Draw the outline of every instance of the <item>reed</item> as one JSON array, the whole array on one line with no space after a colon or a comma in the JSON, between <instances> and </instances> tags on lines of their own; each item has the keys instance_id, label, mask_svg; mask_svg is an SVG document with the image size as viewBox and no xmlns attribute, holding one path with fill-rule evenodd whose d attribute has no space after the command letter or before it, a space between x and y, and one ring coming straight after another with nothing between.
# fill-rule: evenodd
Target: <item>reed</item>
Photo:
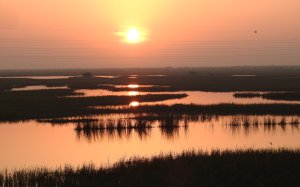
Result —
<instances>
[{"instance_id":1,"label":"reed","mask_svg":"<svg viewBox=\"0 0 300 187\"><path fill-rule=\"evenodd\" d=\"M203 152L189 151L178 154L171 154L155 156L151 158L133 158L126 160L122 160L109 167L99 167L92 164L83 165L76 168L68 166L62 167L55 169L41 168L23 169L15 170L10 172L4 171L0 171L0 186L66 186L150 186L216 186L285 186L299 186L300 166L300 151L283 149L273 150L253 150L242 150L224 151L214 150L210 152Z\"/></svg>"},{"instance_id":2,"label":"reed","mask_svg":"<svg viewBox=\"0 0 300 187\"><path fill-rule=\"evenodd\" d=\"M291 123L292 125L297 126L300 124L299 121L299 119L297 118L292 118Z\"/></svg>"}]
</instances>

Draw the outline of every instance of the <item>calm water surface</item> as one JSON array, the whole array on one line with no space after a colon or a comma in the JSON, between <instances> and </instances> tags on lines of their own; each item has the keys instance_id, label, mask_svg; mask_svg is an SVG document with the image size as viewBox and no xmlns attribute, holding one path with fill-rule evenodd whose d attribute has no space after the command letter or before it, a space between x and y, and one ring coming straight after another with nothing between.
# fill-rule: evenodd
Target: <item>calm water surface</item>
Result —
<instances>
[{"instance_id":1,"label":"calm water surface","mask_svg":"<svg viewBox=\"0 0 300 187\"><path fill-rule=\"evenodd\" d=\"M162 153L178 153L187 150L201 150L208 151L212 149L235 149L258 148L299 148L300 136L300 131L297 126L289 125L281 126L279 125L268 127L262 124L265 117L252 117L259 119L261 125L255 126L243 126L234 127L229 125L233 117L218 117L208 121L200 122L190 122L187 128L184 127L176 128L170 131L155 127L149 130L145 133L140 133L134 130L130 133L114 131L110 133L101 133L96 132L91 135L80 134L74 130L75 125L71 124L54 126L50 124L42 124L35 121L31 121L19 123L1 123L0 128L0 145L1 149L0 164L0 168L16 169L17 168L28 168L38 166L56 167L68 164L75 166L90 162L94 162L95 164L110 165L123 158L129 158L135 156L144 156L148 157ZM102 119L116 118L116 116L98 116ZM286 117L287 122L296 117ZM276 117L277 121L280 121L281 117Z\"/></svg>"},{"instance_id":2,"label":"calm water surface","mask_svg":"<svg viewBox=\"0 0 300 187\"><path fill-rule=\"evenodd\" d=\"M299 104L299 101L293 101L273 100L269 100L257 97L255 98L238 98L234 97L234 92L214 92L192 91L168 92L146 92L138 91L137 85L128 85L129 88L133 89L129 91L122 91L116 92L103 89L87 90L89 89L76 90L76 92L85 94L82 97L103 96L132 96L152 94L187 94L188 96L184 98L178 99L171 99L163 101L153 102L145 102L139 104L161 104L165 105L184 104L197 104L202 105L217 104L224 103L247 104L252 104L283 103L290 103ZM134 98L133 96L133 101L138 102ZM152 85L143 85L147 87Z\"/></svg>"},{"instance_id":3,"label":"calm water surface","mask_svg":"<svg viewBox=\"0 0 300 187\"><path fill-rule=\"evenodd\" d=\"M17 88L12 88L11 91L25 91L40 90L44 90L59 89L70 89L66 86L52 87L50 87L42 85L38 85L34 86L28 86Z\"/></svg>"},{"instance_id":4,"label":"calm water surface","mask_svg":"<svg viewBox=\"0 0 300 187\"><path fill-rule=\"evenodd\" d=\"M0 169L12 169L38 167L58 167L68 164L76 166L91 162L100 165L108 166L124 158L128 158L136 156L143 157L148 157L163 153L178 153L188 150L198 150L209 151L213 149L218 149L222 150L226 149L271 148L300 148L300 131L298 125L292 125L293 121L300 122L300 116L222 116L206 119L197 119L190 120L180 119L178 123L180 127L168 129L159 127L162 121L158 120L150 120L153 128L139 130L135 129L130 130L126 129L98 130L75 131L76 124L72 123L57 125L46 123L40 123L34 120L23 122L0 123ZM76 92L84 93L83 97L100 96L119 96L123 95L132 97L132 101L129 106L135 107L146 104L162 104L166 105L181 104L199 104L204 105L226 103L248 104L259 103L300 103L298 102L268 100L261 98L234 98L234 92L213 92L191 91L169 92L143 92L138 89L142 87L151 87L156 85L145 85L131 84L129 85L114 85L117 87L127 87L129 91L114 92L102 89L90 90L76 90ZM187 97L180 99L173 99L156 102L149 102L141 103L134 97L138 95L155 94L181 94L186 93ZM113 120L135 120L133 114L129 115L117 115L112 115L92 116L93 119L102 120L106 122ZM48 89L67 89L67 87L48 87L41 85L39 86L31 86L20 88L14 88L13 91ZM267 118L273 118L277 123L269 126L265 122ZM113 77L101 77L104 78L115 78ZM132 77L139 77L133 74Z\"/></svg>"},{"instance_id":5,"label":"calm water surface","mask_svg":"<svg viewBox=\"0 0 300 187\"><path fill-rule=\"evenodd\" d=\"M67 79L72 77L74 76L10 76L6 77L0 77L1 78L21 78L36 79Z\"/></svg>"}]
</instances>

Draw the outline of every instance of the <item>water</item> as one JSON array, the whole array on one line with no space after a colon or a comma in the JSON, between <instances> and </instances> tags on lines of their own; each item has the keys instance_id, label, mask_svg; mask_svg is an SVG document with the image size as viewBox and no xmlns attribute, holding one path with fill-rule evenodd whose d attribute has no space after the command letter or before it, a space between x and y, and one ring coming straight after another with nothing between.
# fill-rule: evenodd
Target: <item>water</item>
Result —
<instances>
[{"instance_id":1,"label":"water","mask_svg":"<svg viewBox=\"0 0 300 187\"><path fill-rule=\"evenodd\" d=\"M104 75L97 75L93 77L101 78L105 78L112 79L117 78L120 76L116 76Z\"/></svg>"},{"instance_id":2,"label":"water","mask_svg":"<svg viewBox=\"0 0 300 187\"><path fill-rule=\"evenodd\" d=\"M44 80L51 79L66 79L74 77L79 77L77 76L0 76L0 80L2 78L21 78L36 79L40 79ZM166 75L161 75L157 74L159 75L130 75L125 77L131 78L146 77L162 77ZM105 78L112 79L121 77L121 75L116 76L110 75L96 75L93 77L101 78Z\"/></svg>"},{"instance_id":3,"label":"water","mask_svg":"<svg viewBox=\"0 0 300 187\"><path fill-rule=\"evenodd\" d=\"M0 169L14 169L40 167L57 167L67 165L77 166L91 162L100 165L108 166L122 159L136 156L143 157L149 157L160 154L177 153L188 150L196 150L209 151L213 149L230 150L238 149L279 148L289 148L293 149L300 148L300 132L299 127L300 116L189 116L163 117L146 114L139 116L131 114L116 114L110 115L86 116L82 118L102 121L106 124L111 122L115 125L120 121L136 123L140 122L150 124L152 128L135 128L87 129L79 129L78 123L70 123L60 124L40 122L34 120L22 122L0 123L0 145L1 149L0 160ZM169 92L147 92L139 91L139 88L149 88L157 85L146 85L131 84L127 85L112 85L118 88L125 88L129 90L119 92L100 89L93 90L83 89L74 91L85 95L73 97L114 96L129 96L133 99L127 104L131 107L138 107L145 104L150 105L196 104L205 105L225 103L245 104L280 103L298 103L300 102L268 100L261 98L234 98L234 92L213 92L191 91ZM135 96L148 94L187 94L186 98L152 102L139 102ZM68 87L47 87L42 85L11 89L13 91L51 89L68 89ZM170 128L160 127L164 124L176 124Z\"/></svg>"},{"instance_id":4,"label":"water","mask_svg":"<svg viewBox=\"0 0 300 187\"><path fill-rule=\"evenodd\" d=\"M52 87L50 87L42 85L38 85L34 86L28 86L17 88L12 88L11 91L25 91L40 90L44 90L59 89L70 89L66 86Z\"/></svg>"},{"instance_id":5,"label":"water","mask_svg":"<svg viewBox=\"0 0 300 187\"><path fill-rule=\"evenodd\" d=\"M119 91L119 92L100 89L91 90L85 89L77 90L76 93L84 93L83 97L102 96L133 96L133 101L137 102L134 97L138 95L157 94L187 94L188 96L184 98L178 99L172 99L163 101L153 102L144 102L139 104L153 105L154 104L170 105L179 104L197 104L201 105L218 104L223 103L246 104L256 104L279 103L292 103L296 104L300 103L299 101L293 101L273 100L269 100L262 98L256 97L258 98L238 98L234 97L234 92L214 92L192 91L168 92L146 92L138 91L138 87L149 87L154 85L131 85L121 87L128 87L133 89L129 91ZM120 87L122 86L117 86Z\"/></svg>"},{"instance_id":6,"label":"water","mask_svg":"<svg viewBox=\"0 0 300 187\"><path fill-rule=\"evenodd\" d=\"M74 76L11 76L9 77L0 77L1 78L17 78L15 79L19 78L17 79L21 78L34 79L44 79L42 80L46 79L44 80L51 79L67 79L72 77Z\"/></svg>"},{"instance_id":7,"label":"water","mask_svg":"<svg viewBox=\"0 0 300 187\"><path fill-rule=\"evenodd\" d=\"M253 104L282 103L286 103L286 104L290 103L299 104L300 102L298 101L271 100L264 99L259 97L247 98L240 98L234 97L235 92L214 92L192 91L166 92L148 92L138 91L139 88L144 88L155 87L155 85L146 85L131 84L127 85L115 85L116 88L127 88L131 91L111 91L103 89L95 89L91 90L87 89L81 89L74 91L77 93L83 93L83 96L70 96L73 97L83 97L106 96L132 96L133 98L132 102L138 102L140 106L141 104L152 105L158 104L163 105L186 104L193 104L204 105L225 103L244 104ZM146 95L148 94L187 94L188 96L184 98L178 99L171 99L163 101L151 102L143 102L141 103L134 98L134 96L142 95ZM39 90L62 89L68 89L68 86L52 87L48 87L44 85L37 85L33 86L29 86L11 89L11 91L22 91ZM131 105L131 103L128 104Z\"/></svg>"},{"instance_id":8,"label":"water","mask_svg":"<svg viewBox=\"0 0 300 187\"><path fill-rule=\"evenodd\" d=\"M157 122L154 122L154 128L148 130L146 134L142 135L134 130L129 134L121 133L116 130L111 133L95 134L89 137L79 133L74 130L74 124L59 125L57 126L39 123L35 121L31 121L19 123L2 123L0 126L0 145L1 149L0 164L0 168L5 168L9 169L39 167L57 167L69 164L73 166L77 166L86 163L93 162L98 165L110 165L123 158L129 158L135 156L148 157L162 153L179 153L185 150L200 150L209 151L212 149L218 149L222 150L226 149L269 148L299 148L300 136L300 132L298 126L286 125L284 128L279 125L268 127L262 124L265 116L258 117L260 122L259 126L244 126L234 127L228 124L233 118L229 116L225 117L220 116L207 121L198 121L190 122L188 128L182 127L173 129L172 132L157 127ZM112 116L98 116L102 119L116 118L118 115ZM293 117L285 117L288 123ZM276 118L279 123L281 117L278 116ZM125 116L118 116L123 119ZM252 116L253 119L258 116Z\"/></svg>"}]
</instances>

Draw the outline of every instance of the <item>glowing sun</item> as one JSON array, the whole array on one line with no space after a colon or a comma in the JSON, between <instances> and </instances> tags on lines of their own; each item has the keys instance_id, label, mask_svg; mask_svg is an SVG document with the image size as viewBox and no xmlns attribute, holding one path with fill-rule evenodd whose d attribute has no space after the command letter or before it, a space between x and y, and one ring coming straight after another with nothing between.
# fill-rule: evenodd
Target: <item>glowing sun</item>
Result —
<instances>
[{"instance_id":1,"label":"glowing sun","mask_svg":"<svg viewBox=\"0 0 300 187\"><path fill-rule=\"evenodd\" d=\"M140 33L136 28L132 28L128 30L127 33L127 40L132 43L136 43L140 41Z\"/></svg>"},{"instance_id":2,"label":"glowing sun","mask_svg":"<svg viewBox=\"0 0 300 187\"><path fill-rule=\"evenodd\" d=\"M136 27L130 27L126 29L124 29L125 31L115 33L120 37L121 37L122 41L129 44L136 44L144 42L147 38L147 31L144 29Z\"/></svg>"}]
</instances>

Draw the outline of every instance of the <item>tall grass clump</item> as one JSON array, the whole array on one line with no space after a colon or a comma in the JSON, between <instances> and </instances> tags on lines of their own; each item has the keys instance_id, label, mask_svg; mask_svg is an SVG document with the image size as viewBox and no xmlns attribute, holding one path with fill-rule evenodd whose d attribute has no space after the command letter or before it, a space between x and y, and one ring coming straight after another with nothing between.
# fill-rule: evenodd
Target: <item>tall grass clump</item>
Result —
<instances>
[{"instance_id":1,"label":"tall grass clump","mask_svg":"<svg viewBox=\"0 0 300 187\"><path fill-rule=\"evenodd\" d=\"M203 152L189 151L178 154L171 154L155 156L151 158L133 158L126 160L122 160L111 166L107 167L98 167L92 164L89 164L75 168L68 166L61 168L54 169L40 168L22 169L8 172L0 171L0 186L66 186L146 186L202 186L206 187L225 186L243 186L247 187L258 186L295 187L300 185L300 150L288 150L284 149L270 150L253 150L236 150L226 151L214 150L210 152Z\"/></svg>"}]
</instances>

